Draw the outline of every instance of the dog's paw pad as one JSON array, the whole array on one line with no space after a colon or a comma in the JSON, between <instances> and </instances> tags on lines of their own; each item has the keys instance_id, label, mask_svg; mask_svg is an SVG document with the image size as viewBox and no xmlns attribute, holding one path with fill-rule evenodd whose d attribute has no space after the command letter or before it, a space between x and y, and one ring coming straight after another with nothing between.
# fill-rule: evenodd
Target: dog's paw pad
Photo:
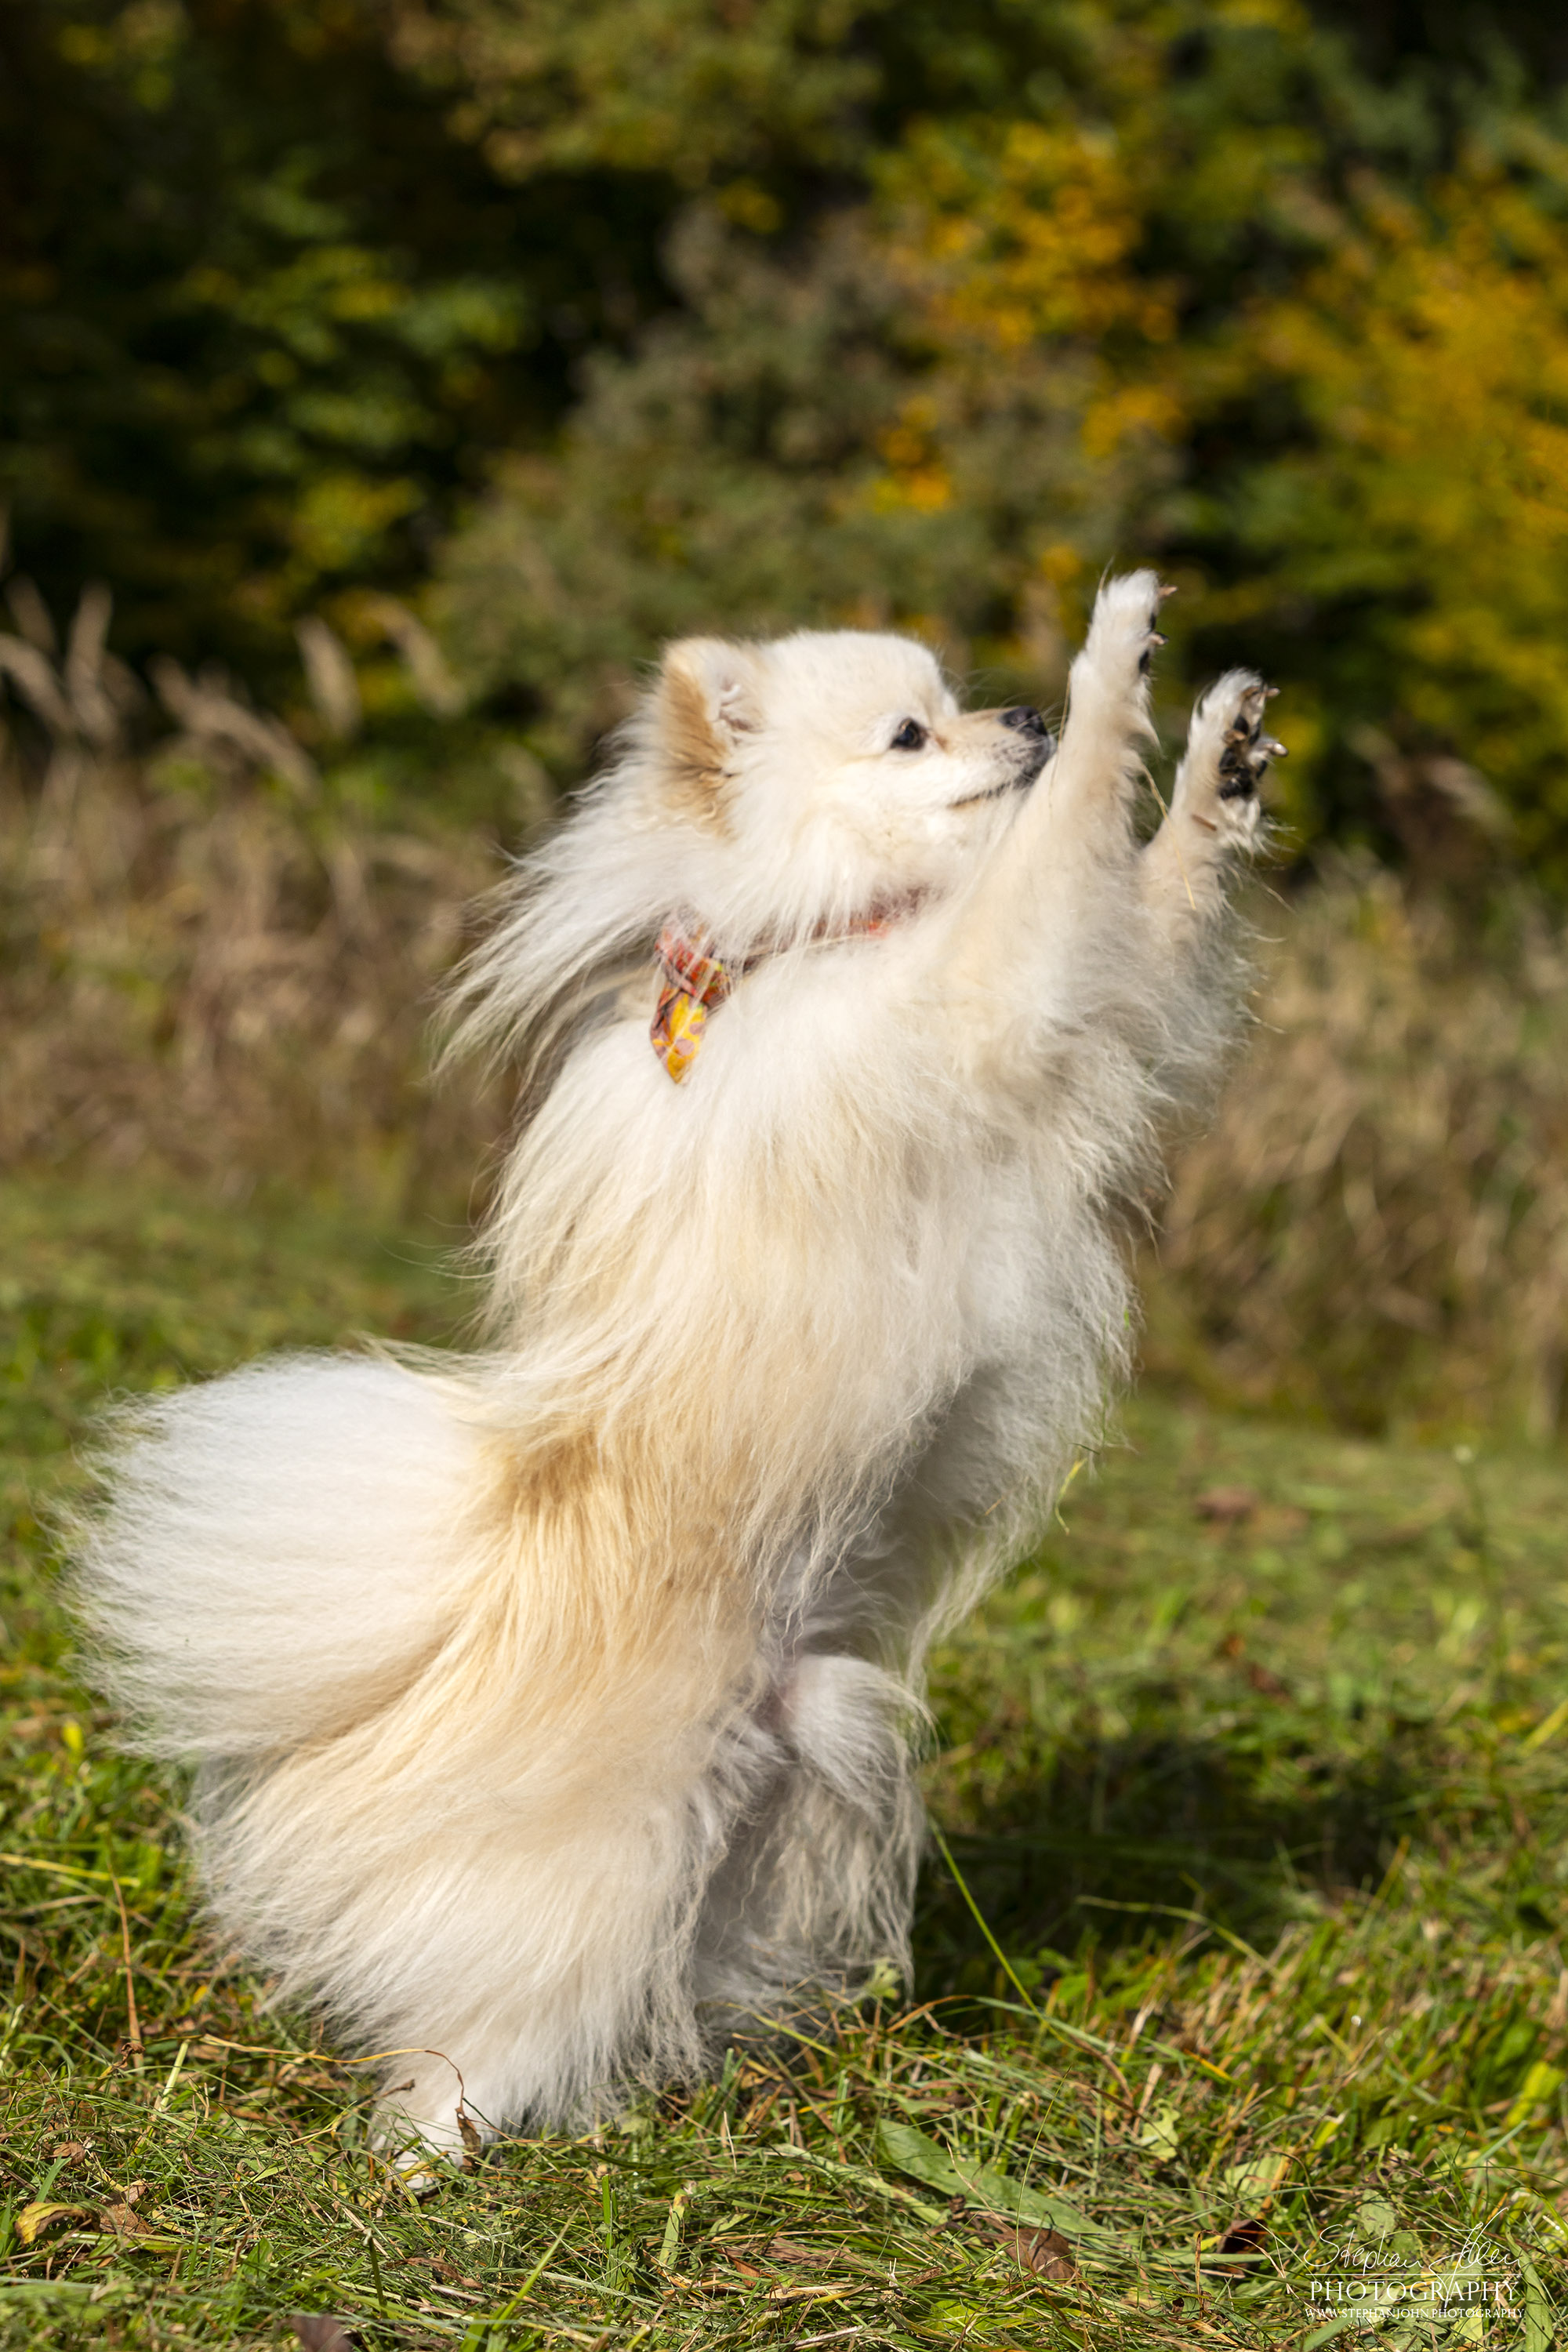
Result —
<instances>
[{"instance_id":1,"label":"dog's paw pad","mask_svg":"<svg viewBox=\"0 0 1568 2352\"><path fill-rule=\"evenodd\" d=\"M1287 747L1265 732L1263 723L1267 702L1279 690L1255 682L1243 692L1224 729L1218 761L1219 778L1218 793L1220 800L1234 802L1253 799L1272 759L1287 757Z\"/></svg>"}]
</instances>

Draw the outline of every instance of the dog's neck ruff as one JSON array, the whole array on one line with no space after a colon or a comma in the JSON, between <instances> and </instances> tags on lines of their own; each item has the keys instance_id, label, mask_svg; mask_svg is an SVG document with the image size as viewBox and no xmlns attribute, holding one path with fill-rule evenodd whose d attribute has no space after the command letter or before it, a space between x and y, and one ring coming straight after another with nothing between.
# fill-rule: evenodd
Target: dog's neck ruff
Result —
<instances>
[{"instance_id":1,"label":"dog's neck ruff","mask_svg":"<svg viewBox=\"0 0 1568 2352\"><path fill-rule=\"evenodd\" d=\"M764 949L728 962L710 953L703 940L694 937L679 923L672 920L660 932L656 950L660 985L657 1007L650 1028L652 1048L675 1084L684 1081L700 1050L710 1010L722 1003L741 979L777 950ZM896 900L876 904L868 913L837 928L821 927L811 935L811 944L828 944L879 935L922 904L921 894L909 894Z\"/></svg>"}]
</instances>

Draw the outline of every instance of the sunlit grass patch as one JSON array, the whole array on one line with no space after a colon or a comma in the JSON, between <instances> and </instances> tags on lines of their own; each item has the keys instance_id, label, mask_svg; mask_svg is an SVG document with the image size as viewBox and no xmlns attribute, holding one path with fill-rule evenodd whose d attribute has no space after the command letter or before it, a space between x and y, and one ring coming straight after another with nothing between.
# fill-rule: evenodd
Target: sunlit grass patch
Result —
<instances>
[{"instance_id":1,"label":"sunlit grass patch","mask_svg":"<svg viewBox=\"0 0 1568 2352\"><path fill-rule=\"evenodd\" d=\"M289 2314L333 2315L367 2346L648 2345L1300 2346L1373 2310L1400 2341L1510 2342L1545 2352L1561 2289L1568 2062L1563 1832L1568 1810L1568 1469L1545 1455L1465 1461L1147 1398L1097 1478L1079 1478L1043 1550L937 1662L943 1740L930 1782L950 1853L926 1874L915 1999L784 2020L776 2043L737 2053L720 2084L653 2099L589 2140L508 2140L418 2200L366 2145L367 2076L308 2019L281 2013L194 1919L174 1783L114 1750L110 1727L75 1684L48 1574L47 1507L103 1395L216 1369L270 1345L340 1341L360 1328L449 1338L467 1301L431 1265L442 1235L376 1237L348 1218L29 1186L0 1192L7 1360L0 1368L0 1490L5 1496L4 2008L0 2014L0 2342L170 2346L289 2342Z\"/></svg>"}]
</instances>

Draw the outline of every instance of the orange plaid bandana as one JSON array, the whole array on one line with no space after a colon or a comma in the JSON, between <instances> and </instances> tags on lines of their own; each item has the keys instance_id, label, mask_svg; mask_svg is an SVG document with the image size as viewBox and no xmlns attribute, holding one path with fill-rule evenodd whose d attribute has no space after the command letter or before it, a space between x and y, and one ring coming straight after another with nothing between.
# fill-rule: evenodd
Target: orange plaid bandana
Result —
<instances>
[{"instance_id":1,"label":"orange plaid bandana","mask_svg":"<svg viewBox=\"0 0 1568 2352\"><path fill-rule=\"evenodd\" d=\"M763 959L757 953L732 966L711 955L673 922L660 932L656 951L660 978L659 993L649 1035L655 1052L675 1083L683 1083L700 1049L710 1009L723 1002L737 982ZM815 936L824 943L879 934L900 917L917 910L924 894L913 894L879 906L841 930L822 929Z\"/></svg>"},{"instance_id":2,"label":"orange plaid bandana","mask_svg":"<svg viewBox=\"0 0 1568 2352\"><path fill-rule=\"evenodd\" d=\"M655 1051L675 1083L683 1082L700 1046L710 1006L722 1002L734 985L730 970L720 959L710 956L676 927L668 925L659 937L656 951L660 973L660 989L649 1035Z\"/></svg>"}]
</instances>

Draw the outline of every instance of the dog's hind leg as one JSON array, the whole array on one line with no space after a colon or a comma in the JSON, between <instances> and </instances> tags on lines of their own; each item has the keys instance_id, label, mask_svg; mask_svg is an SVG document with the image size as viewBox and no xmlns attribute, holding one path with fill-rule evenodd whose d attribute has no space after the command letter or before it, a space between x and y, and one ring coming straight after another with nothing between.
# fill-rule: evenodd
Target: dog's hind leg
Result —
<instances>
[{"instance_id":1,"label":"dog's hind leg","mask_svg":"<svg viewBox=\"0 0 1568 2352\"><path fill-rule=\"evenodd\" d=\"M908 1976L910 1922L923 1822L908 1739L909 1693L897 1677L858 1657L836 1653L798 1653L780 1674L764 1723L775 1766L752 1806L738 1817L724 1860L710 1882L699 1927L695 1958L697 1991L716 2031L726 2035L783 2026L802 2003L854 1993L880 1965Z\"/></svg>"}]
</instances>

